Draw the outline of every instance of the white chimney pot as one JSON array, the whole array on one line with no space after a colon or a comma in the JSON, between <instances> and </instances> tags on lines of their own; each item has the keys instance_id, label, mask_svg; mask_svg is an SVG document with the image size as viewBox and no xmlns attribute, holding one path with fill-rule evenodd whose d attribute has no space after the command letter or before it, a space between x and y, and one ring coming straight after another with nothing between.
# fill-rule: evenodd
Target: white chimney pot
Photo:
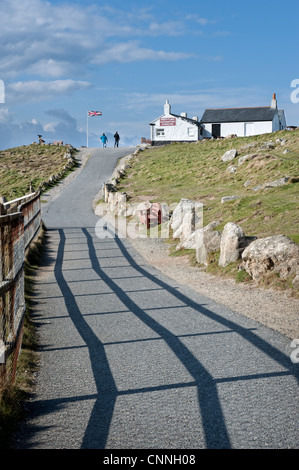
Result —
<instances>
[{"instance_id":1,"label":"white chimney pot","mask_svg":"<svg viewBox=\"0 0 299 470\"><path fill-rule=\"evenodd\" d=\"M164 106L164 114L171 114L171 105L169 104L169 100L166 100L166 102Z\"/></svg>"}]
</instances>

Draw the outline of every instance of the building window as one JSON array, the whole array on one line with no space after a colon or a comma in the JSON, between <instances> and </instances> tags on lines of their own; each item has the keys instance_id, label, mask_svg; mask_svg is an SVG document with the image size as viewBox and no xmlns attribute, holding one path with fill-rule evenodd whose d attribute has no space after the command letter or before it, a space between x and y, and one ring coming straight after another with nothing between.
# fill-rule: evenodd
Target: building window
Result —
<instances>
[{"instance_id":1,"label":"building window","mask_svg":"<svg viewBox=\"0 0 299 470\"><path fill-rule=\"evenodd\" d=\"M188 136L190 136L194 137L195 133L194 128L188 128Z\"/></svg>"},{"instance_id":2,"label":"building window","mask_svg":"<svg viewBox=\"0 0 299 470\"><path fill-rule=\"evenodd\" d=\"M157 128L156 131L156 136L164 136L165 134L165 130L160 128Z\"/></svg>"}]
</instances>

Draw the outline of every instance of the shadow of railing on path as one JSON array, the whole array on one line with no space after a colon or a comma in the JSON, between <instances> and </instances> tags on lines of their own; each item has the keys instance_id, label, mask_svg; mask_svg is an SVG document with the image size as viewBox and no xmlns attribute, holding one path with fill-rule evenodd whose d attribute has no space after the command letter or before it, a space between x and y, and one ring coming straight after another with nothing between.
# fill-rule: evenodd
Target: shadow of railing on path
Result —
<instances>
[{"instance_id":1,"label":"shadow of railing on path","mask_svg":"<svg viewBox=\"0 0 299 470\"><path fill-rule=\"evenodd\" d=\"M117 395L117 389L110 368L103 345L84 318L77 304L74 296L64 277L62 269L62 263L66 238L63 230L59 228L60 239L58 247L56 264L54 270L55 277L60 289L63 294L67 310L72 321L78 332L88 348L92 370L97 390L96 402L92 411L82 444L81 448L90 448L104 449L105 447Z\"/></svg>"},{"instance_id":2,"label":"shadow of railing on path","mask_svg":"<svg viewBox=\"0 0 299 470\"><path fill-rule=\"evenodd\" d=\"M151 274L141 266L139 266L130 254L120 239L116 236L115 240L119 248L123 255L134 269L138 272L154 282L161 287L165 289L179 300L191 307L210 319L215 321L229 329L237 333L254 346L277 362L282 366L288 370L289 375L293 375L299 383L299 371L297 365L292 363L289 356L283 353L256 334L250 329L243 327L237 323L218 314L193 301L188 297L179 291L155 276Z\"/></svg>"},{"instance_id":3,"label":"shadow of railing on path","mask_svg":"<svg viewBox=\"0 0 299 470\"><path fill-rule=\"evenodd\" d=\"M86 239L92 269L96 275L95 278L101 278L130 312L157 334L157 338L150 338L150 340L161 339L166 343L193 378L192 382L167 384L156 386L118 391L105 351L105 343L102 343L85 319L65 278L62 267L62 262L65 250L66 236L63 229L58 229L59 236L57 256L54 271L56 280L62 293L69 316L88 349L93 375L97 390L97 394L54 400L49 400L50 412L58 409L69 402L75 402L87 400L96 400L85 430L81 446L82 449L105 449L107 444L114 409L117 398L126 395L142 393L187 387L197 387L197 392L199 408L198 419L203 429L205 440L205 447L209 449L231 449L231 444L228 431L217 390L217 384L227 382L293 375L298 379L298 371L288 356L283 353L253 332L253 329L248 329L194 301L137 263L119 238L115 237L114 241L131 268L135 270L138 278L143 277L150 280L160 289L164 290L185 305L212 320L225 327L223 333L235 332L255 347L276 361L287 370L234 377L214 378L184 344L181 340L185 335L175 335L154 319L133 301L127 293L115 282L119 277L112 278L108 275L109 267L101 267L96 250L96 243L86 227L81 229Z\"/></svg>"},{"instance_id":4,"label":"shadow of railing on path","mask_svg":"<svg viewBox=\"0 0 299 470\"><path fill-rule=\"evenodd\" d=\"M180 339L155 320L136 304L103 270L100 265L93 242L92 237L88 231L83 228L83 232L87 239L92 267L101 279L110 287L125 306L145 324L159 335L174 353L190 374L194 379L193 386L197 385L200 410L206 441L207 448L230 448L230 443L223 416L216 386L213 378L188 349L180 340ZM137 265L122 244L116 237L116 241L124 255L132 266L136 269ZM147 277L150 277L153 282L157 283L157 279L153 276L151 276L143 269L142 274ZM163 288L171 289L164 282ZM154 387L155 391L156 390L164 387ZM85 436L87 439L88 428ZM130 393L136 393L135 390Z\"/></svg>"}]
</instances>

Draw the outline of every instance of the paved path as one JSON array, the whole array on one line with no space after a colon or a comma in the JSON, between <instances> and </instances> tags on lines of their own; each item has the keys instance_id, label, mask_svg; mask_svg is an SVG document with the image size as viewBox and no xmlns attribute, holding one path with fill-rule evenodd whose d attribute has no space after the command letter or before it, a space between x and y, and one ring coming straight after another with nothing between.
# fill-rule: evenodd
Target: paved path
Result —
<instances>
[{"instance_id":1,"label":"paved path","mask_svg":"<svg viewBox=\"0 0 299 470\"><path fill-rule=\"evenodd\" d=\"M40 336L41 360L36 393L28 405L28 418L19 432L16 448L35 449L180 449L224 448L298 448L298 367L290 359L290 340L277 333L235 313L166 277L144 262L133 250L129 240L114 238L98 239L95 234L95 225L98 220L92 210L92 200L112 171L117 159L132 149L96 150L75 180L47 207L43 217L48 230L46 252L38 275L36 294L38 306L35 316Z\"/></svg>"}]
</instances>

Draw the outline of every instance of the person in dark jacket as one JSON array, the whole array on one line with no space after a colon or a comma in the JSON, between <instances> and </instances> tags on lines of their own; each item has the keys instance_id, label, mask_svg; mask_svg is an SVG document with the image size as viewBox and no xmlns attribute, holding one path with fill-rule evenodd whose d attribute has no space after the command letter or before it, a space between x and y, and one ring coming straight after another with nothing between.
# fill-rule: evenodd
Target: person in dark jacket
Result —
<instances>
[{"instance_id":1,"label":"person in dark jacket","mask_svg":"<svg viewBox=\"0 0 299 470\"><path fill-rule=\"evenodd\" d=\"M115 141L114 146L114 147L118 147L119 145L119 143L120 137L117 131L116 132L114 136Z\"/></svg>"}]
</instances>

